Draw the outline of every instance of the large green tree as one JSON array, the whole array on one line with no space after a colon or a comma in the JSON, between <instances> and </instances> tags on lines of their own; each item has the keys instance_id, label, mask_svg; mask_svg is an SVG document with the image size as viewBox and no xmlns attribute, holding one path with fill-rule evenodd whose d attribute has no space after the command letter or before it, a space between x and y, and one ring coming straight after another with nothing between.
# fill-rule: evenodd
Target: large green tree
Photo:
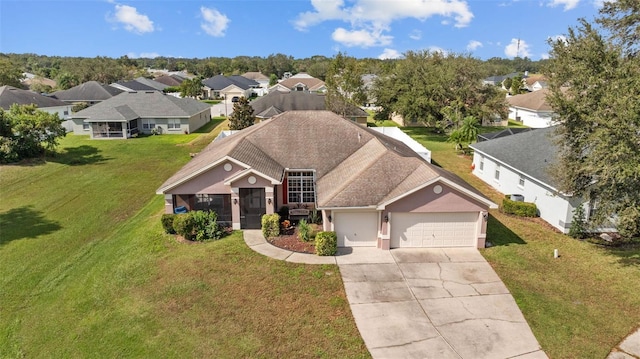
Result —
<instances>
[{"instance_id":1,"label":"large green tree","mask_svg":"<svg viewBox=\"0 0 640 359\"><path fill-rule=\"evenodd\" d=\"M375 83L373 92L378 106L383 108L382 112L388 114L396 113L402 116L406 124L416 122L435 127L446 127L448 121L443 111L446 107L457 106L461 117L473 116L480 120L497 115L505 119L507 115L507 109L504 93L494 86L487 86L482 83L484 76L480 61L468 56L425 51L412 52L408 51L403 60L398 60L390 73L379 76Z\"/></svg>"},{"instance_id":2,"label":"large green tree","mask_svg":"<svg viewBox=\"0 0 640 359\"><path fill-rule=\"evenodd\" d=\"M242 97L233 105L233 112L229 119L229 128L232 130L241 130L254 124L255 118L253 115L254 109L250 106L248 98Z\"/></svg>"},{"instance_id":3,"label":"large green tree","mask_svg":"<svg viewBox=\"0 0 640 359\"><path fill-rule=\"evenodd\" d=\"M619 230L625 236L640 236L640 100L640 58L635 54L639 41L637 1L621 1L604 6L597 21L606 27L605 31L581 18L578 26L569 29L566 39L553 40L550 65L546 72L550 82L550 94L547 98L557 116L559 123L556 133L560 150L558 162L553 172L561 186L561 190L597 203L595 213L588 221L596 225L616 216Z\"/></svg>"},{"instance_id":4,"label":"large green tree","mask_svg":"<svg viewBox=\"0 0 640 359\"><path fill-rule=\"evenodd\" d=\"M0 163L14 162L27 158L31 158L43 155L48 151L54 150L58 143L59 137L64 137L66 133L57 114L52 114L38 110L35 105L12 105L8 112L0 108Z\"/></svg>"},{"instance_id":5,"label":"large green tree","mask_svg":"<svg viewBox=\"0 0 640 359\"><path fill-rule=\"evenodd\" d=\"M185 79L180 85L180 95L183 97L187 97L196 98L202 95L202 89L203 85L202 82L202 78L197 77L190 79Z\"/></svg>"},{"instance_id":6,"label":"large green tree","mask_svg":"<svg viewBox=\"0 0 640 359\"><path fill-rule=\"evenodd\" d=\"M21 81L23 78L23 73L20 67L16 65L9 59L5 57L0 57L0 86L6 85L21 88Z\"/></svg>"},{"instance_id":7,"label":"large green tree","mask_svg":"<svg viewBox=\"0 0 640 359\"><path fill-rule=\"evenodd\" d=\"M344 117L346 116L350 108L354 106L360 106L366 102L366 94L359 64L355 58L338 53L330 63L325 82L327 88L326 99L327 110L328 109Z\"/></svg>"}]
</instances>

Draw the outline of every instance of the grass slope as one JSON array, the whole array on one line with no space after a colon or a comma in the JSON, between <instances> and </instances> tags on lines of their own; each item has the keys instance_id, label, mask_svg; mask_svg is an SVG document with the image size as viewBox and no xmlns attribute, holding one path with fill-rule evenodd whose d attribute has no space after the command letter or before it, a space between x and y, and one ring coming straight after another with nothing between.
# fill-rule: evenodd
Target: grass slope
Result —
<instances>
[{"instance_id":1,"label":"grass slope","mask_svg":"<svg viewBox=\"0 0 640 359\"><path fill-rule=\"evenodd\" d=\"M491 210L486 238L496 246L481 251L510 290L544 350L552 358L604 358L615 345L640 324L640 248L628 250L602 248L586 242L578 241L558 233L540 220L533 221L504 215L497 210ZM457 174L487 195L496 203L500 204L502 195L471 174L471 158L455 154L452 143L447 143L444 136L434 134L424 128L404 128L405 132L431 150L433 161ZM553 249L559 249L560 258L553 259ZM483 128L483 133L497 129Z\"/></svg>"},{"instance_id":2,"label":"grass slope","mask_svg":"<svg viewBox=\"0 0 640 359\"><path fill-rule=\"evenodd\" d=\"M62 142L60 154L47 160L0 167L0 357L344 357L369 357L353 321L337 268L299 265L276 261L254 253L244 245L240 231L219 242L194 245L179 244L162 232L159 220L164 201L154 190L207 143L224 124L218 119L209 126L214 130L209 134L151 136L131 140L91 141L85 136L68 136Z\"/></svg>"}]
</instances>

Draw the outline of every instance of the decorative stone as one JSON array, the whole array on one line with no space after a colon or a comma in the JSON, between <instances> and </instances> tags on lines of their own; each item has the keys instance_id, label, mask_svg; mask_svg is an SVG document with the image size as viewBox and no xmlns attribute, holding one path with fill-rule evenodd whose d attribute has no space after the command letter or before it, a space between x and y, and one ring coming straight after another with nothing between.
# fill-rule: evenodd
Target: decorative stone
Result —
<instances>
[{"instance_id":1,"label":"decorative stone","mask_svg":"<svg viewBox=\"0 0 640 359\"><path fill-rule=\"evenodd\" d=\"M442 190L442 186L438 185L437 185L433 187L433 191L435 194L439 194L441 193L443 189Z\"/></svg>"},{"instance_id":2,"label":"decorative stone","mask_svg":"<svg viewBox=\"0 0 640 359\"><path fill-rule=\"evenodd\" d=\"M231 171L233 167L230 163L226 163L223 167L225 171L229 172L230 171Z\"/></svg>"},{"instance_id":3,"label":"decorative stone","mask_svg":"<svg viewBox=\"0 0 640 359\"><path fill-rule=\"evenodd\" d=\"M248 177L248 182L251 184L255 184L257 181L256 177L252 176Z\"/></svg>"}]
</instances>

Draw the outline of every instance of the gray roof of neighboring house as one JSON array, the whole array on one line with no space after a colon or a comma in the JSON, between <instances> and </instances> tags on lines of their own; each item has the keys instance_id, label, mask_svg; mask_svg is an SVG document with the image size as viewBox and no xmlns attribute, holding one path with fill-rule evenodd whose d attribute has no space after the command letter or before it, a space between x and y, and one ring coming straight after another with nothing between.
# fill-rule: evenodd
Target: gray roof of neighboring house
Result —
<instances>
[{"instance_id":1,"label":"gray roof of neighboring house","mask_svg":"<svg viewBox=\"0 0 640 359\"><path fill-rule=\"evenodd\" d=\"M7 110L14 104L24 105L27 104L35 104L39 108L43 108L65 106L69 106L69 104L52 97L46 96L27 90L20 89L6 85L4 86L0 86L0 107Z\"/></svg>"},{"instance_id":2,"label":"gray roof of neighboring house","mask_svg":"<svg viewBox=\"0 0 640 359\"><path fill-rule=\"evenodd\" d=\"M266 95L258 98L249 104L254 110L255 117L269 118L275 115L286 111L299 110L326 110L325 100L326 96L323 94L303 92L301 91L272 91ZM365 117L369 115L363 110L356 106L350 106L349 111L346 116Z\"/></svg>"},{"instance_id":3,"label":"gray roof of neighboring house","mask_svg":"<svg viewBox=\"0 0 640 359\"><path fill-rule=\"evenodd\" d=\"M100 121L106 119L113 121L119 121L130 120L136 118L145 118L172 117L179 118L190 117L205 110L210 109L210 105L191 99L186 98L182 99L163 94L157 91L144 91L140 92L124 92L112 98L80 111L72 115L72 118L83 118L92 121Z\"/></svg>"},{"instance_id":4,"label":"gray roof of neighboring house","mask_svg":"<svg viewBox=\"0 0 640 359\"><path fill-rule=\"evenodd\" d=\"M160 91L164 90L164 89L169 86L160 82L142 77L139 77L134 80L145 85L153 88Z\"/></svg>"},{"instance_id":5,"label":"gray roof of neighboring house","mask_svg":"<svg viewBox=\"0 0 640 359\"><path fill-rule=\"evenodd\" d=\"M419 188L430 181L444 178L480 201L491 203L482 194L454 174L427 162L402 142L347 120L329 111L290 111L213 142L164 183L157 191L163 192L180 185L218 161L230 157L277 181L282 181L286 169L314 169L316 174L317 204L323 208L346 207L368 207L381 205Z\"/></svg>"},{"instance_id":6,"label":"gray roof of neighboring house","mask_svg":"<svg viewBox=\"0 0 640 359\"><path fill-rule=\"evenodd\" d=\"M553 187L556 183L548 172L548 168L557 160L558 148L553 139L554 133L556 127L549 127L521 133L469 145L479 154L489 156L503 164L513 168L522 173Z\"/></svg>"},{"instance_id":7,"label":"gray roof of neighboring house","mask_svg":"<svg viewBox=\"0 0 640 359\"><path fill-rule=\"evenodd\" d=\"M157 90L155 88L145 84L136 80L133 80L129 81L121 81L114 83L116 84L111 84L111 86L118 85L122 86L122 87L127 89L130 91L148 91Z\"/></svg>"},{"instance_id":8,"label":"gray roof of neighboring house","mask_svg":"<svg viewBox=\"0 0 640 359\"><path fill-rule=\"evenodd\" d=\"M541 89L541 90L523 94L517 95L507 98L509 106L532 110L542 112L552 112L553 110L549 103L546 101L546 97L549 92L549 89Z\"/></svg>"},{"instance_id":9,"label":"gray roof of neighboring house","mask_svg":"<svg viewBox=\"0 0 640 359\"><path fill-rule=\"evenodd\" d=\"M202 81L203 85L215 90L221 90L230 86L234 85L244 90L246 90L250 88L259 86L259 83L253 80L245 78L241 76L237 75L228 77L221 75L217 75L210 78L205 79Z\"/></svg>"},{"instance_id":10,"label":"gray roof of neighboring house","mask_svg":"<svg viewBox=\"0 0 640 359\"><path fill-rule=\"evenodd\" d=\"M493 132L488 133L478 134L477 139L478 142L481 142L512 135L523 132L534 130L534 128L522 127L524 128L508 128L504 130Z\"/></svg>"},{"instance_id":11,"label":"gray roof of neighboring house","mask_svg":"<svg viewBox=\"0 0 640 359\"><path fill-rule=\"evenodd\" d=\"M70 102L90 102L103 101L108 99L123 92L123 90L107 85L101 84L95 81L89 81L66 90L57 91L51 95L63 101Z\"/></svg>"},{"instance_id":12,"label":"gray roof of neighboring house","mask_svg":"<svg viewBox=\"0 0 640 359\"><path fill-rule=\"evenodd\" d=\"M185 79L181 77L176 75L163 75L154 79L156 80L154 81L164 84L168 86L180 86L180 85L184 80Z\"/></svg>"}]
</instances>

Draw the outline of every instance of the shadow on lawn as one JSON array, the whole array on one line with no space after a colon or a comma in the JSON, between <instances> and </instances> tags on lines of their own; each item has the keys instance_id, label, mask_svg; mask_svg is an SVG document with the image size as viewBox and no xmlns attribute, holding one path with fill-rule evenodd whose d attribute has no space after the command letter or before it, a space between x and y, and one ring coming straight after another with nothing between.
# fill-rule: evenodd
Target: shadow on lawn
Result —
<instances>
[{"instance_id":1,"label":"shadow on lawn","mask_svg":"<svg viewBox=\"0 0 640 359\"><path fill-rule=\"evenodd\" d=\"M26 238L34 238L41 235L49 234L62 228L57 222L46 219L42 212L34 210L31 205L18 208L15 208L0 214L0 246L11 241Z\"/></svg>"},{"instance_id":2,"label":"shadow on lawn","mask_svg":"<svg viewBox=\"0 0 640 359\"><path fill-rule=\"evenodd\" d=\"M494 246L506 246L516 244L526 244L526 242L501 222L495 217L491 215L489 215L487 226L487 241L489 242Z\"/></svg>"},{"instance_id":3,"label":"shadow on lawn","mask_svg":"<svg viewBox=\"0 0 640 359\"><path fill-rule=\"evenodd\" d=\"M82 145L77 147L71 147L65 148L65 151L48 160L51 162L55 162L72 166L94 164L104 162L110 160L100 154L100 150L95 147L87 145Z\"/></svg>"},{"instance_id":4,"label":"shadow on lawn","mask_svg":"<svg viewBox=\"0 0 640 359\"><path fill-rule=\"evenodd\" d=\"M640 244L630 245L628 248L610 248L604 247L607 253L614 256L618 258L619 263L624 266L631 266L640 267Z\"/></svg>"}]
</instances>

